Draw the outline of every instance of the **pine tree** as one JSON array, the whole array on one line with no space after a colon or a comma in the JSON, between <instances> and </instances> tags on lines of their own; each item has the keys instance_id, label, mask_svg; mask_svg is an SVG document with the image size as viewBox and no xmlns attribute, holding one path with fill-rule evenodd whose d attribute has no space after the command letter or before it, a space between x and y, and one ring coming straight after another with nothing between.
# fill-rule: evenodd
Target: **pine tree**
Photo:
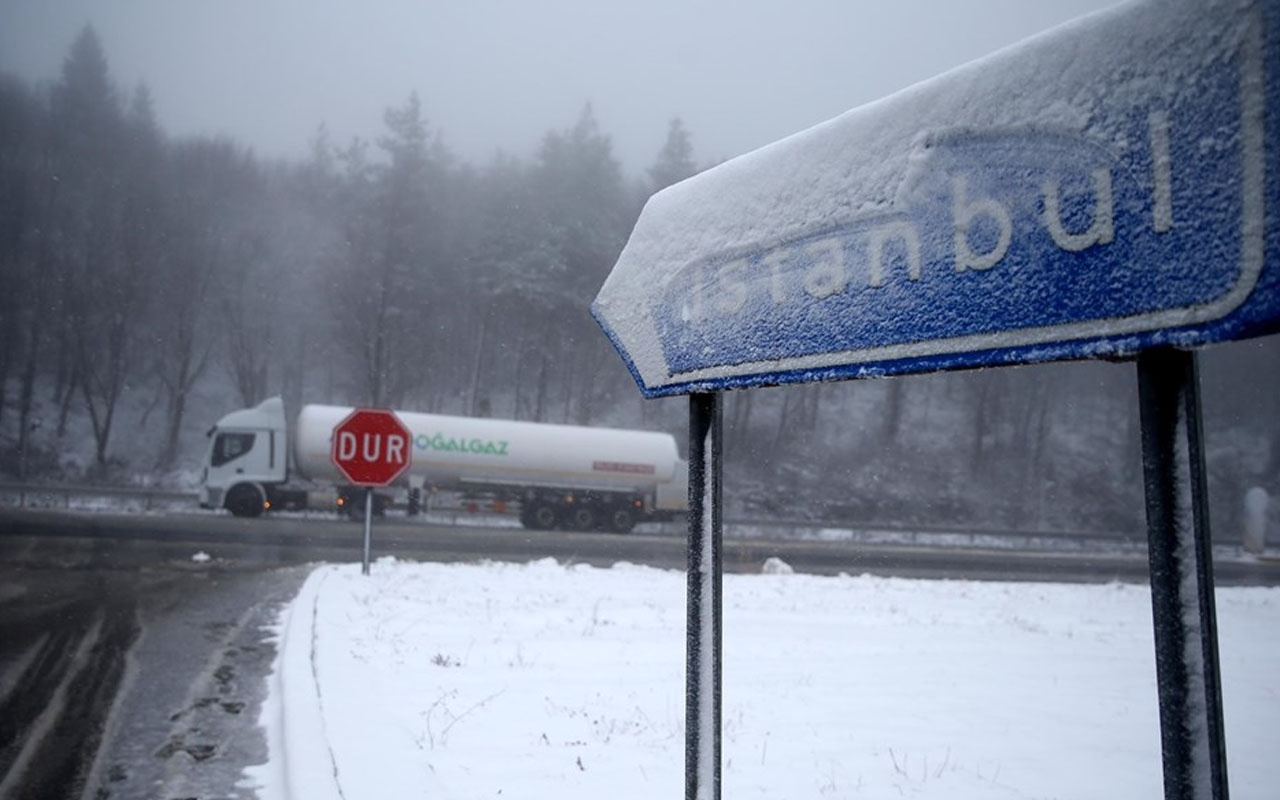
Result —
<instances>
[{"instance_id":1,"label":"pine tree","mask_svg":"<svg viewBox=\"0 0 1280 800\"><path fill-rule=\"evenodd\" d=\"M652 186L652 191L656 192L696 174L698 170L693 160L693 150L691 137L680 118L676 117L670 121L667 138L653 166L649 168L648 173Z\"/></svg>"},{"instance_id":2,"label":"pine tree","mask_svg":"<svg viewBox=\"0 0 1280 800\"><path fill-rule=\"evenodd\" d=\"M79 389L94 428L96 468L104 471L116 410L128 376L135 368L135 329L144 294L146 272L155 255L148 232L138 228L135 172L139 165L131 156L127 122L108 70L106 59L94 28L86 26L73 44L53 93L52 126L53 166L60 185L57 207L58 248L53 265L60 277L62 313L61 346L70 368L61 396L64 417L74 390Z\"/></svg>"},{"instance_id":3,"label":"pine tree","mask_svg":"<svg viewBox=\"0 0 1280 800\"><path fill-rule=\"evenodd\" d=\"M442 174L441 150L432 146L416 92L400 107L385 111L386 133L377 141L386 161L369 163L362 148L355 145L342 156L346 169L343 182L344 245L335 264L335 308L339 310L339 335L349 348L361 402L377 406L400 404L423 377L423 370L404 368L415 361L429 340L429 315L425 310L436 268L430 256L434 230L433 197Z\"/></svg>"},{"instance_id":4,"label":"pine tree","mask_svg":"<svg viewBox=\"0 0 1280 800\"><path fill-rule=\"evenodd\" d=\"M601 367L621 366L607 355L607 342L599 335L586 309L619 255L633 221L633 208L622 181L620 166L613 155L611 138L601 131L590 104L586 105L574 127L546 135L533 176L538 195L546 239L544 251L551 257L542 278L543 294L556 321L547 320L548 329L560 332L554 351L541 348L535 417L548 419L550 396L541 386L560 384L562 421L590 422L606 383L599 380ZM554 383L549 379L552 370L562 373Z\"/></svg>"}]
</instances>

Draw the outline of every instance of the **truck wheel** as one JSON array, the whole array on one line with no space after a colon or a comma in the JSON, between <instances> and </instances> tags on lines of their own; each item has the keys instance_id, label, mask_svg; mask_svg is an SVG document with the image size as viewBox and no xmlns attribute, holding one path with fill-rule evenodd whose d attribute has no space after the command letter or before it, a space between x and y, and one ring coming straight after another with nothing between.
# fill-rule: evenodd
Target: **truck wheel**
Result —
<instances>
[{"instance_id":1,"label":"truck wheel","mask_svg":"<svg viewBox=\"0 0 1280 800\"><path fill-rule=\"evenodd\" d=\"M346 516L349 519L358 521L363 519L363 498L352 491L348 490L342 490L339 494L338 506L340 515Z\"/></svg>"},{"instance_id":2,"label":"truck wheel","mask_svg":"<svg viewBox=\"0 0 1280 800\"><path fill-rule=\"evenodd\" d=\"M545 502L537 502L530 505L521 515L522 523L528 528L538 530L549 530L555 527L559 520L559 515L555 507Z\"/></svg>"},{"instance_id":3,"label":"truck wheel","mask_svg":"<svg viewBox=\"0 0 1280 800\"><path fill-rule=\"evenodd\" d=\"M609 525L610 529L618 533L628 533L633 529L637 519L631 509L624 507L617 507L610 512L609 519Z\"/></svg>"},{"instance_id":4,"label":"truck wheel","mask_svg":"<svg viewBox=\"0 0 1280 800\"><path fill-rule=\"evenodd\" d=\"M577 530L588 531L595 528L598 518L597 510L594 505L587 503L581 503L572 507L569 512L569 516L568 520L571 527Z\"/></svg>"},{"instance_id":5,"label":"truck wheel","mask_svg":"<svg viewBox=\"0 0 1280 800\"><path fill-rule=\"evenodd\" d=\"M342 506L350 519L357 521L363 521L365 515L366 493L362 488L344 493L345 501ZM390 500L385 496L374 493L373 498L373 517L385 517L385 512Z\"/></svg>"},{"instance_id":6,"label":"truck wheel","mask_svg":"<svg viewBox=\"0 0 1280 800\"><path fill-rule=\"evenodd\" d=\"M240 484L233 487L227 494L224 505L234 516L249 518L257 517L264 512L266 505L264 496L259 488L251 484Z\"/></svg>"}]
</instances>

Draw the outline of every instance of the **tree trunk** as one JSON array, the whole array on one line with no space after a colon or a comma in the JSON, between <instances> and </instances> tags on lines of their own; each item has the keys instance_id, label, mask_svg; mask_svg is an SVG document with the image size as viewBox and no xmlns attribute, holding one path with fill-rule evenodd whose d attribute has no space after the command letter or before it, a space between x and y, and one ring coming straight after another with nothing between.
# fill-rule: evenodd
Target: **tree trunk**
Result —
<instances>
[{"instance_id":1,"label":"tree trunk","mask_svg":"<svg viewBox=\"0 0 1280 800\"><path fill-rule=\"evenodd\" d=\"M895 444L899 435L903 415L904 377L888 377L884 402L882 438L886 444Z\"/></svg>"},{"instance_id":2,"label":"tree trunk","mask_svg":"<svg viewBox=\"0 0 1280 800\"><path fill-rule=\"evenodd\" d=\"M731 401L731 409L730 430L732 438L739 438L747 435L749 429L754 400L758 390L749 390L730 393Z\"/></svg>"},{"instance_id":3,"label":"tree trunk","mask_svg":"<svg viewBox=\"0 0 1280 800\"><path fill-rule=\"evenodd\" d=\"M789 427L791 427L794 414L793 407L793 397L796 393L784 387L780 390L782 395L782 403L779 415L778 423L772 445L772 451L776 454L783 448L787 437Z\"/></svg>"},{"instance_id":4,"label":"tree trunk","mask_svg":"<svg viewBox=\"0 0 1280 800\"><path fill-rule=\"evenodd\" d=\"M172 467L176 459L185 409L187 394L184 390L174 394L170 401L166 425L166 435L161 455L156 465L158 471L167 470Z\"/></svg>"},{"instance_id":5,"label":"tree trunk","mask_svg":"<svg viewBox=\"0 0 1280 800\"><path fill-rule=\"evenodd\" d=\"M567 375L564 376L563 382L561 420L565 424L572 424L574 420L572 414L575 389L579 367L578 347L572 346L564 349L563 353L568 362Z\"/></svg>"},{"instance_id":6,"label":"tree trunk","mask_svg":"<svg viewBox=\"0 0 1280 800\"><path fill-rule=\"evenodd\" d=\"M118 328L112 332L113 341L104 374L92 366L86 365L83 371L84 378L80 382L82 394L88 407L95 440L95 462L104 475L107 467L107 451L113 427L114 417L122 387L125 367L122 341L123 331Z\"/></svg>"},{"instance_id":7,"label":"tree trunk","mask_svg":"<svg viewBox=\"0 0 1280 800\"><path fill-rule=\"evenodd\" d=\"M5 412L8 405L7 400L8 379L13 359L11 349L15 344L16 338L11 332L7 331L0 338L4 343L3 348L0 352L0 424L3 423Z\"/></svg>"},{"instance_id":8,"label":"tree trunk","mask_svg":"<svg viewBox=\"0 0 1280 800\"><path fill-rule=\"evenodd\" d=\"M69 371L70 377L65 379L65 385L58 399L59 409L58 425L56 431L56 436L60 442L65 437L71 404L77 389L82 380L78 369L73 366Z\"/></svg>"},{"instance_id":9,"label":"tree trunk","mask_svg":"<svg viewBox=\"0 0 1280 800\"><path fill-rule=\"evenodd\" d=\"M94 400L94 393L89 387L89 380L80 382L83 397L90 416L91 426L95 442L95 463L100 470L105 470L106 462L106 449L110 431L110 420L101 415Z\"/></svg>"},{"instance_id":10,"label":"tree trunk","mask_svg":"<svg viewBox=\"0 0 1280 800\"><path fill-rule=\"evenodd\" d=\"M816 432L819 418L823 386L821 382L809 384L805 387L806 393L806 398L804 427L812 437Z\"/></svg>"},{"instance_id":11,"label":"tree trunk","mask_svg":"<svg viewBox=\"0 0 1280 800\"><path fill-rule=\"evenodd\" d=\"M173 382L168 384L169 395L167 404L166 435L161 455L156 466L157 470L168 470L176 462L187 402L191 391L207 365L207 351L193 367L194 332L187 331L187 344L183 347Z\"/></svg>"},{"instance_id":12,"label":"tree trunk","mask_svg":"<svg viewBox=\"0 0 1280 800\"><path fill-rule=\"evenodd\" d=\"M545 420L545 415L548 391L548 377L549 365L545 353L539 352L539 367L533 420L541 422Z\"/></svg>"},{"instance_id":13,"label":"tree trunk","mask_svg":"<svg viewBox=\"0 0 1280 800\"><path fill-rule=\"evenodd\" d=\"M70 330L71 325L69 316L64 316L55 326L55 379L53 387L53 397L55 402L65 408L67 395L74 392L76 379L74 358L71 351ZM59 311L65 315L68 308L64 302ZM60 432L64 426L60 425Z\"/></svg>"},{"instance_id":14,"label":"tree trunk","mask_svg":"<svg viewBox=\"0 0 1280 800\"><path fill-rule=\"evenodd\" d=\"M977 374L973 377L978 383L976 390L976 402L973 410L974 418L974 426L970 456L970 467L976 471L982 466L986 450L986 439L993 422L996 403L994 399L996 393L993 379L994 373Z\"/></svg>"},{"instance_id":15,"label":"tree trunk","mask_svg":"<svg viewBox=\"0 0 1280 800\"><path fill-rule=\"evenodd\" d=\"M25 480L27 476L27 462L30 445L30 438L33 427L31 415L39 356L39 342L42 317L38 314L33 316L24 363L18 404L19 416L18 461L18 480Z\"/></svg>"},{"instance_id":16,"label":"tree trunk","mask_svg":"<svg viewBox=\"0 0 1280 800\"><path fill-rule=\"evenodd\" d=\"M282 393L286 408L296 415L300 408L303 400L306 366L306 354L304 336L295 332L295 354L282 369Z\"/></svg>"},{"instance_id":17,"label":"tree trunk","mask_svg":"<svg viewBox=\"0 0 1280 800\"><path fill-rule=\"evenodd\" d=\"M470 382L470 416L479 416L480 385L484 354L489 328L489 311L487 310L481 313L479 333L472 363Z\"/></svg>"},{"instance_id":18,"label":"tree trunk","mask_svg":"<svg viewBox=\"0 0 1280 800\"><path fill-rule=\"evenodd\" d=\"M515 374L515 383L512 419L520 420L524 418L524 382L525 370L528 359L528 349L524 344L522 339L522 344L518 351Z\"/></svg>"}]
</instances>

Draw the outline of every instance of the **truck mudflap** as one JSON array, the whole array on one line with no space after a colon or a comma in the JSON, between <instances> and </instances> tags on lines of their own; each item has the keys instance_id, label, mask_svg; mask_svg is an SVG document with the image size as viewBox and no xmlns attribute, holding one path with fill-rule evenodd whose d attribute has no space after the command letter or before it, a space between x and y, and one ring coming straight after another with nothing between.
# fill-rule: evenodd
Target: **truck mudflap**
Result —
<instances>
[{"instance_id":1,"label":"truck mudflap","mask_svg":"<svg viewBox=\"0 0 1280 800\"><path fill-rule=\"evenodd\" d=\"M203 486L200 490L198 496L198 503L200 508L215 510L223 507L224 493L222 489Z\"/></svg>"}]
</instances>

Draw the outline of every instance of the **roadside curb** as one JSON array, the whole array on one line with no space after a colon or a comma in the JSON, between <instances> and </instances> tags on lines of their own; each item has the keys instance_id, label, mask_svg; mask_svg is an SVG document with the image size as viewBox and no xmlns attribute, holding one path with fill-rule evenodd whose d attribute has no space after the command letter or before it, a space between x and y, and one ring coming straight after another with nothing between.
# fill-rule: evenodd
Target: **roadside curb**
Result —
<instances>
[{"instance_id":1,"label":"roadside curb","mask_svg":"<svg viewBox=\"0 0 1280 800\"><path fill-rule=\"evenodd\" d=\"M342 800L343 796L337 781L337 769L328 740L319 685L315 672L316 610L325 575L317 570L309 575L296 596L281 616L279 650L269 681L269 696L280 698L278 703L265 707L261 722L266 727L271 759L263 775L268 785L266 796L271 796L272 782L279 788L278 796L285 800ZM331 769L325 769L316 765L331 765Z\"/></svg>"}]
</instances>

